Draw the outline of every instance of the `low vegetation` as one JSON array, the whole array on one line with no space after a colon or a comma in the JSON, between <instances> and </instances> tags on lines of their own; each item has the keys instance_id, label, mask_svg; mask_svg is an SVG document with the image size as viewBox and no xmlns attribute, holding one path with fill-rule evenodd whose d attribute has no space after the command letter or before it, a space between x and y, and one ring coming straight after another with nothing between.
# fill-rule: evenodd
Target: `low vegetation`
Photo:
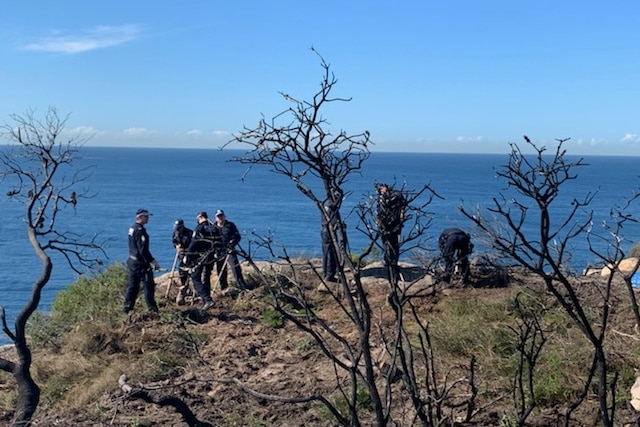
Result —
<instances>
[{"instance_id":1,"label":"low vegetation","mask_svg":"<svg viewBox=\"0 0 640 427\"><path fill-rule=\"evenodd\" d=\"M27 329L35 350L34 375L43 390L42 403L33 425L48 425L53 420L63 420L64 425L167 425L180 419L174 411L153 405L127 403L117 381L123 373L146 388L182 398L205 425L334 425L333 415L318 404L290 404L266 401L247 393L227 380L234 377L262 392L293 397L322 392L331 394L335 374L315 342L273 312L261 286L237 298L219 297L209 316L190 306L177 306L170 300L162 301L160 319L146 318L143 312L127 317L120 312L127 269L117 264L92 279L82 278L57 296L50 316L34 319ZM527 425L554 425L559 417L553 411L572 402L581 391L591 347L560 307L551 300L537 279L514 273L510 286L497 288L452 287L422 296L415 304L428 328L438 373L447 377L451 388L465 376L471 357L475 365L476 406L469 425L514 425L518 415L513 390L518 376L520 332L526 316L536 316L547 340L534 368L536 408ZM616 385L619 409L629 421L635 415L626 408L640 347L635 337L633 320L623 287L620 283L610 341L611 365L622 374ZM365 283L376 322L381 331L393 322L393 311L387 302L384 279L375 278ZM301 277L317 302L321 315L335 319L335 328L350 328L349 322L337 321L340 313L317 288L317 280L309 273ZM1 377L3 420L9 419L15 399L10 378ZM597 425L597 403L587 398L575 420L582 425ZM365 421L370 408L367 389L357 389L357 403ZM595 292L599 282L581 277L584 292ZM453 393L444 407L454 415L457 396ZM332 398L336 407L346 409L339 393ZM420 346L418 325L407 325L416 332L413 345ZM167 282L161 278L159 295ZM456 424L453 417L446 424Z\"/></svg>"}]
</instances>

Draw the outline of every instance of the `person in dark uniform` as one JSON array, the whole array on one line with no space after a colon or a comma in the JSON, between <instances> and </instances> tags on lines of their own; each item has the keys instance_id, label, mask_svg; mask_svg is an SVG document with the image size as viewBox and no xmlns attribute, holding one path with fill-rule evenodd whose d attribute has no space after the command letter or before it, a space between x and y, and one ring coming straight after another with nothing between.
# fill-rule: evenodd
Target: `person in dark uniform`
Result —
<instances>
[{"instance_id":1,"label":"person in dark uniform","mask_svg":"<svg viewBox=\"0 0 640 427\"><path fill-rule=\"evenodd\" d=\"M224 211L219 209L216 213L215 217L216 221L215 225L221 235L225 253L216 259L216 270L218 274L221 291L223 291L228 287L227 270L231 270L236 283L237 290L246 290L247 286L244 280L239 262L236 254L235 247L241 240L241 236L236 225L232 222L226 219Z\"/></svg>"},{"instance_id":2,"label":"person in dark uniform","mask_svg":"<svg viewBox=\"0 0 640 427\"><path fill-rule=\"evenodd\" d=\"M380 184L377 189L378 193L377 215L376 222L384 245L385 261L387 268L396 272L399 259L401 236L402 229L405 217L406 200L400 191L393 190L386 184Z\"/></svg>"},{"instance_id":3,"label":"person in dark uniform","mask_svg":"<svg viewBox=\"0 0 640 427\"><path fill-rule=\"evenodd\" d=\"M140 282L144 281L144 294L145 302L150 312L157 313L158 309L154 296L155 292L155 284L153 276L153 271L161 270L159 264L154 258L150 252L149 247L149 236L144 226L148 221L151 214L145 209L138 209L136 213L135 223L128 229L128 242L129 256L127 260L128 271L127 284L123 311L128 314L134 307L140 288Z\"/></svg>"},{"instance_id":4,"label":"person in dark uniform","mask_svg":"<svg viewBox=\"0 0 640 427\"><path fill-rule=\"evenodd\" d=\"M185 263L192 269L191 278L195 289L203 302L202 310L207 310L213 306L213 301L211 295L211 275L221 240L220 235L218 231L208 218L207 212L202 211L197 214L196 219L198 223L193 232L190 244L185 253Z\"/></svg>"},{"instance_id":5,"label":"person in dark uniform","mask_svg":"<svg viewBox=\"0 0 640 427\"><path fill-rule=\"evenodd\" d=\"M443 277L444 281L449 282L454 272L456 263L460 265L460 271L465 283L468 279L470 274L468 256L472 253L473 245L469 234L458 228L445 228L442 232L439 238L439 248L442 256L445 262L445 269Z\"/></svg>"},{"instance_id":6,"label":"person in dark uniform","mask_svg":"<svg viewBox=\"0 0 640 427\"><path fill-rule=\"evenodd\" d=\"M184 300L185 295L187 292L187 282L189 274L184 263L185 250L189 247L193 231L185 226L183 219L177 219L174 223L174 228L172 238L172 242L176 250L176 255L178 262L177 267L181 286L180 287L176 299L176 303L181 304Z\"/></svg>"},{"instance_id":7,"label":"person in dark uniform","mask_svg":"<svg viewBox=\"0 0 640 427\"><path fill-rule=\"evenodd\" d=\"M331 237L331 229L335 230L337 218L336 210L330 200L329 200L323 204L324 213L322 216L321 239L322 247L322 268L324 280L331 282L336 282L337 262L337 255Z\"/></svg>"}]
</instances>

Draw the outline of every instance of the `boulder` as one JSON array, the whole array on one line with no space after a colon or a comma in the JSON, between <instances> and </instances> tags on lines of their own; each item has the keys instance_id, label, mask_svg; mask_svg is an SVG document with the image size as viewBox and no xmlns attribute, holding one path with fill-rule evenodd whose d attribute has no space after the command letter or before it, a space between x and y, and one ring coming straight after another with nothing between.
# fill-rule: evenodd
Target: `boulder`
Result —
<instances>
[{"instance_id":1,"label":"boulder","mask_svg":"<svg viewBox=\"0 0 640 427\"><path fill-rule=\"evenodd\" d=\"M631 273L637 265L638 261L638 257L632 257L621 260L617 268L623 273ZM601 269L601 276L605 278L609 277L611 273L614 268L612 264L608 264L608 265Z\"/></svg>"},{"instance_id":2,"label":"boulder","mask_svg":"<svg viewBox=\"0 0 640 427\"><path fill-rule=\"evenodd\" d=\"M637 377L630 391L631 397L630 403L633 408L637 411L640 411L640 377Z\"/></svg>"}]
</instances>

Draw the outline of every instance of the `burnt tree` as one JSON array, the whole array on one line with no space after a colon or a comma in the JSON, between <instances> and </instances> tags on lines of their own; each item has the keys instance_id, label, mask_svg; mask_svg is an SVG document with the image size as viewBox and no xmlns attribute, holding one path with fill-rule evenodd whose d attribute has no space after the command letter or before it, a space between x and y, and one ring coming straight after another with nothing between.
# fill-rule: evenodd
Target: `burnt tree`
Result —
<instances>
[{"instance_id":1,"label":"burnt tree","mask_svg":"<svg viewBox=\"0 0 640 427\"><path fill-rule=\"evenodd\" d=\"M0 177L8 189L6 196L23 205L26 236L41 264L40 276L33 283L30 299L16 316L14 328L9 327L4 309L0 309L3 330L15 345L16 362L0 358L0 369L13 375L16 382L18 398L12 426L29 426L39 403L40 389L33 379L31 373L32 355L27 338L27 322L38 307L43 289L50 279L53 266L49 253L56 252L62 255L72 270L79 274L102 264L100 260L105 254L101 245L95 241L95 236L87 241L81 241L76 233L57 229L56 222L59 217L75 212L76 206L88 193L77 186L88 176L89 170L72 170L70 165L84 140L78 136L70 136L63 133L68 117L61 118L54 107L50 107L42 121L36 117L32 109L21 115L12 115L13 122L4 124L1 128L4 137L10 144L0 155L0 161L3 166Z\"/></svg>"},{"instance_id":2,"label":"burnt tree","mask_svg":"<svg viewBox=\"0 0 640 427\"><path fill-rule=\"evenodd\" d=\"M289 256L285 248L277 245L271 235L255 241L284 265L274 279L261 274L265 288L271 293L274 309L314 339L323 354L333 365L336 376L336 392L346 404L346 410L341 410L333 399L317 396L308 397L322 402L340 425L349 426L396 424L408 415L402 410L393 413L393 404L407 402L422 425L439 425L446 419L441 410L452 386L439 383L426 326L420 322L410 301L411 283L400 286L397 261L387 263L390 291L389 300L396 314L395 323L391 328L376 328L361 273L365 258L376 248L385 248L376 219L376 198L371 197L354 208L359 222L356 231L365 233L369 243L360 253L351 253L343 209L344 185L352 174L359 172L370 155L369 148L371 144L369 132L351 134L341 131L335 134L328 130L328 123L322 114L327 106L336 102L347 102L351 99L331 96L337 81L324 59L319 55L324 72L319 91L308 101L301 101L286 93L280 93L291 106L268 121L263 117L255 128L246 128L234 135L230 145L248 147L244 154L231 160L248 165L247 174L254 167L263 166L285 177L316 206L323 221L335 224L330 228L331 240L338 259L337 284L327 283L309 260L306 266ZM428 184L416 191L402 188L404 202L398 254L412 248L424 248L423 237L431 222L426 208L435 194ZM353 325L356 338L338 333L332 326L333 319L320 318L310 297L307 280L299 275L302 270L314 272L324 289ZM419 351L412 346L415 329L404 324L407 315L415 317L420 326L421 340L424 344ZM397 397L392 386L400 377L407 386L407 393ZM360 401L364 389L368 397L371 414L364 415ZM424 370L431 371L425 385L422 379ZM330 215L325 207L328 203L333 208ZM271 400L282 400L272 395Z\"/></svg>"},{"instance_id":3,"label":"burnt tree","mask_svg":"<svg viewBox=\"0 0 640 427\"><path fill-rule=\"evenodd\" d=\"M593 212L587 209L596 193L590 192L581 198L573 197L562 215L552 215L553 208L558 204L558 196L567 183L579 177L576 170L587 165L583 159L568 160L563 144L567 139L559 140L554 152L547 154L545 147L538 147L525 136L525 143L535 151L531 156L526 154L514 143L506 165L496 172L498 177L504 179L511 193L493 198L489 216L480 211L470 211L461 206L461 212L488 236L494 248L504 255L517 261L519 265L542 279L546 289L554 298L591 344L593 350L582 392L565 411L565 425L569 425L572 413L588 395L591 389L595 387L599 406L599 413L602 424L606 426L614 426L616 389L619 374L611 367L605 345L611 308L612 278L597 286L601 300L596 302L598 309L597 315L587 309L587 305L595 302L583 299L569 266L573 242L580 237L586 239L593 235ZM617 265L621 252L617 236L609 259ZM526 351L533 356L537 350L535 346ZM527 225L533 225L532 231L527 230ZM618 232L621 226L618 222ZM528 413L522 412L523 417Z\"/></svg>"}]
</instances>

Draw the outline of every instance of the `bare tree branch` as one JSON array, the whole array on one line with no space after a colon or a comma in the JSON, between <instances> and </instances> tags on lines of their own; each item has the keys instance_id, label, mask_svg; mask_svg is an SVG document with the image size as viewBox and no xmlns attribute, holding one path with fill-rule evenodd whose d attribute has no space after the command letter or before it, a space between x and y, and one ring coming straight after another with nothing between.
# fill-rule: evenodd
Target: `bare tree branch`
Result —
<instances>
[{"instance_id":1,"label":"bare tree branch","mask_svg":"<svg viewBox=\"0 0 640 427\"><path fill-rule=\"evenodd\" d=\"M559 140L555 152L546 156L546 148L536 146L525 136L526 143L534 149L535 154L530 157L523 154L519 147L513 143L508 163L497 173L520 198L515 197L508 199L503 195L500 199L494 198L490 212L500 218L504 226L504 232L498 232L488 219L479 212L472 212L460 207L461 212L489 237L495 249L514 259L529 271L543 279L547 290L556 300L593 346L593 361L582 395L567 409L566 420L584 398L593 380L597 380L601 419L604 426L613 426L615 393L612 385L617 379L617 372L611 377L610 367L604 345L611 306L611 279L599 288L601 298L599 315L596 319L585 310L586 304L580 297L570 271L566 266L570 258L570 242L580 236L588 236L592 229L592 213L588 213L585 219L579 219L576 213L589 205L596 193L590 193L580 200L574 198L563 219L552 216L551 211L563 185L579 176L573 170L587 165L583 160L569 161L565 158L566 151L562 146L566 139ZM525 225L530 221L539 226L535 233L528 234ZM521 403L521 418L525 418L529 411ZM536 354L536 347L527 350L531 358ZM614 254L620 253L616 242ZM528 214L535 215L532 219L527 218Z\"/></svg>"},{"instance_id":2,"label":"bare tree branch","mask_svg":"<svg viewBox=\"0 0 640 427\"><path fill-rule=\"evenodd\" d=\"M27 236L42 265L41 275L33 284L31 297L16 317L14 332L7 325L3 309L2 314L3 330L14 343L19 362L13 365L0 359L0 368L13 374L17 384L18 398L13 425L28 426L39 402L40 389L31 376L30 369L32 360L31 351L27 344L25 331L28 320L38 307L43 287L48 283L53 267L48 251L60 252L75 272L81 273L85 269L102 265L101 256L107 256L95 236L87 243L74 233L56 229L57 217L68 212L67 208L75 210L78 199L87 196L77 185L86 177L86 170L75 171L68 181L66 173L70 170L75 155L84 141L77 136L70 137L64 142L59 141L66 137L64 130L68 117L61 118L54 107L50 107L43 120L38 119L33 110L29 110L23 115L12 115L13 123L0 126L0 130L5 138L13 144L0 154L0 163L4 166L0 173L0 181L9 185L8 197L24 205Z\"/></svg>"}]
</instances>

